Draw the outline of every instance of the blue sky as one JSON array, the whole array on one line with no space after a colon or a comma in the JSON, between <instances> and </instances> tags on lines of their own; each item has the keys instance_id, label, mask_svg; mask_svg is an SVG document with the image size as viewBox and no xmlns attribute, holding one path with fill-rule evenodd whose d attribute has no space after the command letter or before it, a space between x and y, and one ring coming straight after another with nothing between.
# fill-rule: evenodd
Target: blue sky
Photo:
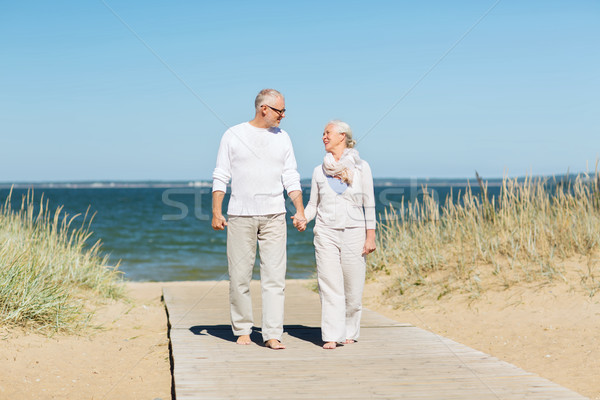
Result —
<instances>
[{"instance_id":1,"label":"blue sky","mask_svg":"<svg viewBox=\"0 0 600 400\"><path fill-rule=\"evenodd\" d=\"M386 1L224 2L108 1L3 2L0 7L0 182L94 180L198 180L211 178L220 137L227 127L253 118L253 99L260 89L272 86L285 94L288 113L281 125L292 137L301 176L307 179L324 154L320 139L325 122L336 117L346 121L353 127L361 156L369 161L376 177L473 177L475 169L484 177L555 174L593 169L600 152L600 1Z\"/></svg>"}]
</instances>

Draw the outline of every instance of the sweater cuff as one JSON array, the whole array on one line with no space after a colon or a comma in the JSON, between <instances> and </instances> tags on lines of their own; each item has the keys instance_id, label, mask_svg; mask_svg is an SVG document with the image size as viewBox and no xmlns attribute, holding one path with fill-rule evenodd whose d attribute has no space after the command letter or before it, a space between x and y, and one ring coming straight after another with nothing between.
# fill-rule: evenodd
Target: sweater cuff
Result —
<instances>
[{"instance_id":1,"label":"sweater cuff","mask_svg":"<svg viewBox=\"0 0 600 400\"><path fill-rule=\"evenodd\" d=\"M216 179L214 179L213 182L212 190L213 192L217 191L221 191L226 193L227 185L226 183L220 180Z\"/></svg>"},{"instance_id":2,"label":"sweater cuff","mask_svg":"<svg viewBox=\"0 0 600 400\"><path fill-rule=\"evenodd\" d=\"M366 228L364 229L376 229L376 222L374 221L367 221L366 224Z\"/></svg>"},{"instance_id":3,"label":"sweater cuff","mask_svg":"<svg viewBox=\"0 0 600 400\"><path fill-rule=\"evenodd\" d=\"M299 181L298 183L293 183L286 187L286 191L288 194L293 191L302 191L301 185Z\"/></svg>"}]
</instances>

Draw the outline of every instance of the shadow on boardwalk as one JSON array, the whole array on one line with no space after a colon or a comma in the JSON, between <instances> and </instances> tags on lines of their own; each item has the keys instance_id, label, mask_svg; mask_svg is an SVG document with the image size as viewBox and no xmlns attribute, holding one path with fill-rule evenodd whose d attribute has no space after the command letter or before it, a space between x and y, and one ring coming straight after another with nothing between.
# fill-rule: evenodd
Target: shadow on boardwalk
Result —
<instances>
[{"instance_id":1,"label":"shadow on boardwalk","mask_svg":"<svg viewBox=\"0 0 600 400\"><path fill-rule=\"evenodd\" d=\"M235 342L237 338L233 333L230 325L219 324L217 325L196 325L189 328L190 332L199 336L209 335L229 342ZM284 330L288 335L296 338L299 340L308 342L320 346L322 345L320 328L301 325L285 325ZM252 331L251 338L252 342L259 344L263 344L261 332L261 328L254 327Z\"/></svg>"}]
</instances>

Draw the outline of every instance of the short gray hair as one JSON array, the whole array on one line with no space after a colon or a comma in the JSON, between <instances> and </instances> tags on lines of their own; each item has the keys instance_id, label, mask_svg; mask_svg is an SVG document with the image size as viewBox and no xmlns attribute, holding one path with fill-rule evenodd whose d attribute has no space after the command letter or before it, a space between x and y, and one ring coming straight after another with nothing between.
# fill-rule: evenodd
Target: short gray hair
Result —
<instances>
[{"instance_id":1,"label":"short gray hair","mask_svg":"<svg viewBox=\"0 0 600 400\"><path fill-rule=\"evenodd\" d=\"M266 99L275 100L278 98L282 98L283 99L284 97L280 92L274 89L262 89L258 94L255 99L255 108L257 112L263 104L265 104Z\"/></svg>"},{"instance_id":2,"label":"short gray hair","mask_svg":"<svg viewBox=\"0 0 600 400\"><path fill-rule=\"evenodd\" d=\"M330 120L326 125L326 126L331 125L335 126L337 130L338 133L345 133L346 137L346 145L348 148L352 148L356 145L356 141L353 138L352 130L350 126L347 123L340 120Z\"/></svg>"}]
</instances>

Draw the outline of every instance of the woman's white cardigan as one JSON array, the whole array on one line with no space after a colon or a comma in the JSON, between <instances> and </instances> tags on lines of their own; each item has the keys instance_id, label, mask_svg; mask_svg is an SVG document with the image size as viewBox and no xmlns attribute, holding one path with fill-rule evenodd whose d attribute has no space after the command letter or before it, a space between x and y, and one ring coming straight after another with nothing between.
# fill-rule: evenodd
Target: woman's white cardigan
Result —
<instances>
[{"instance_id":1,"label":"woman's white cardigan","mask_svg":"<svg viewBox=\"0 0 600 400\"><path fill-rule=\"evenodd\" d=\"M322 164L315 167L312 177L310 199L305 210L305 216L309 222L316 217L315 226L323 226L335 229L356 228L375 229L376 224L374 192L372 174L369 164L363 160L359 168L355 168L352 185L348 186L342 194L338 194L331 188L323 171Z\"/></svg>"}]
</instances>

